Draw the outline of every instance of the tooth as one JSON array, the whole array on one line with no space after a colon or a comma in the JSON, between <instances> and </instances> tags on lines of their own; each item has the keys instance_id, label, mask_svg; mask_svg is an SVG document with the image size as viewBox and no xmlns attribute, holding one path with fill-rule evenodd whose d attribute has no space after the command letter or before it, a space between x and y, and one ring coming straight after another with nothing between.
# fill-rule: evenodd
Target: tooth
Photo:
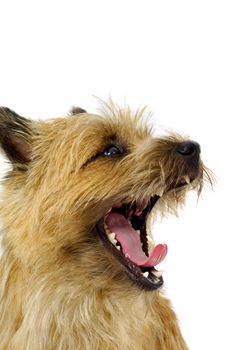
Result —
<instances>
[{"instance_id":1,"label":"tooth","mask_svg":"<svg viewBox=\"0 0 232 350\"><path fill-rule=\"evenodd\" d=\"M134 214L137 216L140 216L142 213L142 211L138 209L137 209Z\"/></svg>"},{"instance_id":2,"label":"tooth","mask_svg":"<svg viewBox=\"0 0 232 350\"><path fill-rule=\"evenodd\" d=\"M148 251L150 254L153 250L155 246L155 242L153 241L152 237L151 237L147 235L148 245Z\"/></svg>"},{"instance_id":3,"label":"tooth","mask_svg":"<svg viewBox=\"0 0 232 350\"><path fill-rule=\"evenodd\" d=\"M113 239L109 241L114 245L115 247L117 243L117 240Z\"/></svg>"},{"instance_id":4,"label":"tooth","mask_svg":"<svg viewBox=\"0 0 232 350\"><path fill-rule=\"evenodd\" d=\"M113 233L109 233L108 235L109 239L115 239L115 233L111 232Z\"/></svg>"},{"instance_id":5,"label":"tooth","mask_svg":"<svg viewBox=\"0 0 232 350\"><path fill-rule=\"evenodd\" d=\"M160 271L152 271L152 273L155 277L159 278L163 275L163 271L162 270Z\"/></svg>"},{"instance_id":6,"label":"tooth","mask_svg":"<svg viewBox=\"0 0 232 350\"><path fill-rule=\"evenodd\" d=\"M106 233L110 233L110 231L106 224L104 224L104 228L106 232Z\"/></svg>"},{"instance_id":7,"label":"tooth","mask_svg":"<svg viewBox=\"0 0 232 350\"><path fill-rule=\"evenodd\" d=\"M185 180L187 184L190 184L190 179L188 175L185 175L184 177L184 181Z\"/></svg>"},{"instance_id":8,"label":"tooth","mask_svg":"<svg viewBox=\"0 0 232 350\"><path fill-rule=\"evenodd\" d=\"M149 276L149 272L147 271L143 273L143 276L147 278Z\"/></svg>"},{"instance_id":9,"label":"tooth","mask_svg":"<svg viewBox=\"0 0 232 350\"><path fill-rule=\"evenodd\" d=\"M158 189L154 195L159 195L157 196L162 197L164 192L164 189Z\"/></svg>"},{"instance_id":10,"label":"tooth","mask_svg":"<svg viewBox=\"0 0 232 350\"><path fill-rule=\"evenodd\" d=\"M121 250L120 246L116 246L116 250L117 248L120 252Z\"/></svg>"},{"instance_id":11,"label":"tooth","mask_svg":"<svg viewBox=\"0 0 232 350\"><path fill-rule=\"evenodd\" d=\"M140 230L136 230L135 232L140 236Z\"/></svg>"},{"instance_id":12,"label":"tooth","mask_svg":"<svg viewBox=\"0 0 232 350\"><path fill-rule=\"evenodd\" d=\"M151 236L147 235L147 240L154 245L154 242Z\"/></svg>"},{"instance_id":13,"label":"tooth","mask_svg":"<svg viewBox=\"0 0 232 350\"><path fill-rule=\"evenodd\" d=\"M108 233L108 238L112 244L113 243L115 246L117 242L117 240L115 238L115 233L110 233L109 235Z\"/></svg>"}]
</instances>

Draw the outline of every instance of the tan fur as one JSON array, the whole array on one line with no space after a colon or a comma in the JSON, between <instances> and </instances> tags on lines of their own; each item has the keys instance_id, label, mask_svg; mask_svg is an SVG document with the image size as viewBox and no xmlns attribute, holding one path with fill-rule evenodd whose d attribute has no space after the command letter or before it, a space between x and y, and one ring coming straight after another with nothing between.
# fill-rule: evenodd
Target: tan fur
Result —
<instances>
[{"instance_id":1,"label":"tan fur","mask_svg":"<svg viewBox=\"0 0 232 350\"><path fill-rule=\"evenodd\" d=\"M133 116L129 109L122 109L112 106L105 111L105 116L91 115L87 113L75 114L64 118L38 122L30 121L25 127L23 135L30 147L30 161L20 162L16 159L13 163L13 170L5 180L1 209L4 237L3 241L4 253L0 261L0 350L186 350L187 346L181 335L176 318L168 300L162 296L162 291L148 291L135 284L124 272L120 264L104 248L96 232L95 224L116 201L139 200L167 188L173 174L179 174L184 166L180 161L173 161L171 155L174 146L184 140L175 134L165 138L154 139L140 112ZM178 204L183 204L188 186L181 190L174 190L164 194L160 206L162 213L175 210ZM114 142L115 137L127 150L127 155L119 159L92 158L107 145ZM201 189L204 169L201 165L197 179L191 185L198 190ZM5 119L0 109L0 118ZM23 146L19 151L24 152Z\"/></svg>"}]
</instances>

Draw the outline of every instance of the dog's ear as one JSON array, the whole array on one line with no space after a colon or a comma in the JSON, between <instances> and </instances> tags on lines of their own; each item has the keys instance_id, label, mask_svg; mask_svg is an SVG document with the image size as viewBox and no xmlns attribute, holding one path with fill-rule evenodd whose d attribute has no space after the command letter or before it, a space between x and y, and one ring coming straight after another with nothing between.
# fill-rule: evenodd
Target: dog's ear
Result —
<instances>
[{"instance_id":1,"label":"dog's ear","mask_svg":"<svg viewBox=\"0 0 232 350\"><path fill-rule=\"evenodd\" d=\"M25 165L29 163L31 159L31 148L32 130L31 121L25 118L20 116L13 111L8 108L4 107L0 107L0 146L8 158L12 163L15 167Z\"/></svg>"},{"instance_id":2,"label":"dog's ear","mask_svg":"<svg viewBox=\"0 0 232 350\"><path fill-rule=\"evenodd\" d=\"M86 110L83 109L79 107L72 107L72 109L70 111L70 115L74 115L83 113L87 113Z\"/></svg>"}]
</instances>

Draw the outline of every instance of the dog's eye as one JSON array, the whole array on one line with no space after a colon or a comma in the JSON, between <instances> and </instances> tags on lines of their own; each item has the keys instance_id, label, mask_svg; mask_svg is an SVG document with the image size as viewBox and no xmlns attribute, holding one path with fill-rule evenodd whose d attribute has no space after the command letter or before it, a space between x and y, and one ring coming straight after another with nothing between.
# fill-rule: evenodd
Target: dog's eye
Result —
<instances>
[{"instance_id":1,"label":"dog's eye","mask_svg":"<svg viewBox=\"0 0 232 350\"><path fill-rule=\"evenodd\" d=\"M113 145L108 146L103 152L103 155L107 157L113 157L123 154L123 150L122 147Z\"/></svg>"}]
</instances>

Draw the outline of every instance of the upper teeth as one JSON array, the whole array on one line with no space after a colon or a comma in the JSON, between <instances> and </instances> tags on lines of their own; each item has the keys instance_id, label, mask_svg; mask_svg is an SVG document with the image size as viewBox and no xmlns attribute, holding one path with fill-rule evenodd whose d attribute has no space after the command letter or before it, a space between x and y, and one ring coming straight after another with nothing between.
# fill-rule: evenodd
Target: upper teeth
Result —
<instances>
[{"instance_id":1,"label":"upper teeth","mask_svg":"<svg viewBox=\"0 0 232 350\"><path fill-rule=\"evenodd\" d=\"M151 237L148 235L147 234L148 248L149 254L152 252L155 246L155 242L153 241L152 237Z\"/></svg>"},{"instance_id":2,"label":"upper teeth","mask_svg":"<svg viewBox=\"0 0 232 350\"><path fill-rule=\"evenodd\" d=\"M153 195L156 195L160 197L162 197L164 193L164 189L162 188L158 189L157 189L155 194Z\"/></svg>"},{"instance_id":3,"label":"upper teeth","mask_svg":"<svg viewBox=\"0 0 232 350\"><path fill-rule=\"evenodd\" d=\"M154 206L148 215L146 221L147 235L148 241L154 245L154 242L151 237L152 235L153 229L153 225L158 214L157 213L156 206Z\"/></svg>"},{"instance_id":4,"label":"upper teeth","mask_svg":"<svg viewBox=\"0 0 232 350\"><path fill-rule=\"evenodd\" d=\"M191 180L190 182L190 179L188 175L186 175L185 174L184 179L188 185L189 183L190 185Z\"/></svg>"},{"instance_id":5,"label":"upper teeth","mask_svg":"<svg viewBox=\"0 0 232 350\"><path fill-rule=\"evenodd\" d=\"M154 242L151 236L147 235L147 237L148 241L154 245Z\"/></svg>"}]
</instances>

